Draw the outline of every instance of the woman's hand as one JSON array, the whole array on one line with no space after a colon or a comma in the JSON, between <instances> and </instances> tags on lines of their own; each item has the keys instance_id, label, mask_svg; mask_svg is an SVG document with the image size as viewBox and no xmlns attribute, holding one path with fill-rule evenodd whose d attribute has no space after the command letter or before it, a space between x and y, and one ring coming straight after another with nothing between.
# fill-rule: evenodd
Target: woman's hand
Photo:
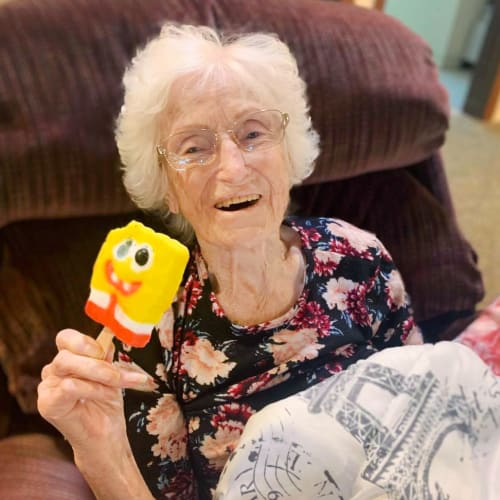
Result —
<instances>
[{"instance_id":1,"label":"woman's hand","mask_svg":"<svg viewBox=\"0 0 500 500\"><path fill-rule=\"evenodd\" d=\"M70 443L75 451L85 454L127 439L123 410L122 388L144 385L147 377L143 374L124 371L112 364L113 345L106 354L97 342L92 338L74 330L67 329L57 333L56 342L58 353L50 364L46 365L42 371L42 381L38 388L38 409L41 415L61 432Z\"/></svg>"},{"instance_id":2,"label":"woman's hand","mask_svg":"<svg viewBox=\"0 0 500 500\"><path fill-rule=\"evenodd\" d=\"M113 343L106 354L97 341L74 330L67 329L57 333L56 340L58 353L50 364L46 365L42 371L42 380L38 388L38 407L40 414L63 434L73 448L75 462L98 499L112 500L126 498L153 499L143 479L135 461L127 438L121 389L127 387L146 390L151 390L146 374L121 370L112 363L114 347Z\"/></svg>"}]
</instances>

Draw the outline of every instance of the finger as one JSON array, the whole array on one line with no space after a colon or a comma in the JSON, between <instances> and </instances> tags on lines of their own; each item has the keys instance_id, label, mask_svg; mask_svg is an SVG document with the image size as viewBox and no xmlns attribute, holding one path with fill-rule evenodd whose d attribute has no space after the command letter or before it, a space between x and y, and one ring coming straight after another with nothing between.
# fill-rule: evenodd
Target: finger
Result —
<instances>
[{"instance_id":1,"label":"finger","mask_svg":"<svg viewBox=\"0 0 500 500\"><path fill-rule=\"evenodd\" d=\"M41 371L41 379L43 380L50 376L52 372L52 364L48 364L44 366Z\"/></svg>"},{"instance_id":2,"label":"finger","mask_svg":"<svg viewBox=\"0 0 500 500\"><path fill-rule=\"evenodd\" d=\"M38 409L41 415L48 420L57 419L65 416L82 400L110 405L111 404L121 405L121 393L118 389L87 381L74 378L61 378L54 376L50 376L38 386Z\"/></svg>"},{"instance_id":3,"label":"finger","mask_svg":"<svg viewBox=\"0 0 500 500\"><path fill-rule=\"evenodd\" d=\"M45 376L51 374L60 378L72 377L95 382L114 387L120 387L120 371L118 367L102 359L97 359L76 354L67 350L61 350L55 357L49 368L45 369Z\"/></svg>"},{"instance_id":4,"label":"finger","mask_svg":"<svg viewBox=\"0 0 500 500\"><path fill-rule=\"evenodd\" d=\"M103 359L105 354L100 346L95 339L76 330L70 329L63 329L56 336L56 344L59 351L67 350L79 355L90 357L97 359Z\"/></svg>"},{"instance_id":5,"label":"finger","mask_svg":"<svg viewBox=\"0 0 500 500\"><path fill-rule=\"evenodd\" d=\"M121 387L124 388L132 389L144 392L154 392L157 388L157 384L155 383L153 378L146 373L139 372L123 369L120 370L121 382Z\"/></svg>"}]
</instances>

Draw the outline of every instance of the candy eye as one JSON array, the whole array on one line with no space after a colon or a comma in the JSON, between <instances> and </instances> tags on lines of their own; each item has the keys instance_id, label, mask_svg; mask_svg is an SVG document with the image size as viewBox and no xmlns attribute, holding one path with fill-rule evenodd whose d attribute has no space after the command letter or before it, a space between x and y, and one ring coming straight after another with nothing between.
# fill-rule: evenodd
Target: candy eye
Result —
<instances>
[{"instance_id":1,"label":"candy eye","mask_svg":"<svg viewBox=\"0 0 500 500\"><path fill-rule=\"evenodd\" d=\"M147 249L145 248L140 248L135 254L134 258L136 263L140 266L142 266L146 265L149 260L149 253Z\"/></svg>"},{"instance_id":2,"label":"candy eye","mask_svg":"<svg viewBox=\"0 0 500 500\"><path fill-rule=\"evenodd\" d=\"M114 257L118 260L124 260L128 255L133 244L133 240L131 239L127 239L117 244L113 249L113 253Z\"/></svg>"},{"instance_id":3,"label":"candy eye","mask_svg":"<svg viewBox=\"0 0 500 500\"><path fill-rule=\"evenodd\" d=\"M137 272L143 271L151 267L153 260L153 251L151 247L145 243L134 249L134 252L132 264L132 268Z\"/></svg>"}]
</instances>

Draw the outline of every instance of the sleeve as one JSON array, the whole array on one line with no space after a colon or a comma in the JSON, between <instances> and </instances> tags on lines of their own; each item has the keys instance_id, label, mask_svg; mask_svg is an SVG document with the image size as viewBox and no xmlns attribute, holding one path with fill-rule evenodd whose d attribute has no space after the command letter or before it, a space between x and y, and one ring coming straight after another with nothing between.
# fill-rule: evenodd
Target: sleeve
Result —
<instances>
[{"instance_id":1,"label":"sleeve","mask_svg":"<svg viewBox=\"0 0 500 500\"><path fill-rule=\"evenodd\" d=\"M422 335L415 321L409 298L404 285L403 280L390 255L379 241L379 264L376 269L370 300L373 305L371 309L376 311L372 316L372 329L373 333L372 344L378 350L390 347L400 346L404 344L422 344Z\"/></svg>"},{"instance_id":2,"label":"sleeve","mask_svg":"<svg viewBox=\"0 0 500 500\"><path fill-rule=\"evenodd\" d=\"M128 436L135 459L146 483L155 498L192 499L196 497L195 493L196 483L187 448L187 429L185 420L173 389L169 385L167 379L168 364L171 359L171 351L174 323L174 313L172 308L166 312L158 325L153 331L150 342L143 348L133 348L115 339L116 354L114 360L124 368L149 374L151 391L147 392L125 389L124 394L124 409Z\"/></svg>"}]
</instances>

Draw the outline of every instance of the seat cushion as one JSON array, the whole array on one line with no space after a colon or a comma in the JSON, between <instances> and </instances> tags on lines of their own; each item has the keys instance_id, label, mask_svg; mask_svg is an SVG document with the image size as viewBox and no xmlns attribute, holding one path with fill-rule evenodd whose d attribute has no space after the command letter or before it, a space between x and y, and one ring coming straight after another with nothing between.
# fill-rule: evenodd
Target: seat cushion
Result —
<instances>
[{"instance_id":1,"label":"seat cushion","mask_svg":"<svg viewBox=\"0 0 500 500\"><path fill-rule=\"evenodd\" d=\"M27 435L18 435L0 440L0 498L12 500L94 500L95 498L81 474L71 460L71 453L60 439L41 434L29 434Z\"/></svg>"}]
</instances>

